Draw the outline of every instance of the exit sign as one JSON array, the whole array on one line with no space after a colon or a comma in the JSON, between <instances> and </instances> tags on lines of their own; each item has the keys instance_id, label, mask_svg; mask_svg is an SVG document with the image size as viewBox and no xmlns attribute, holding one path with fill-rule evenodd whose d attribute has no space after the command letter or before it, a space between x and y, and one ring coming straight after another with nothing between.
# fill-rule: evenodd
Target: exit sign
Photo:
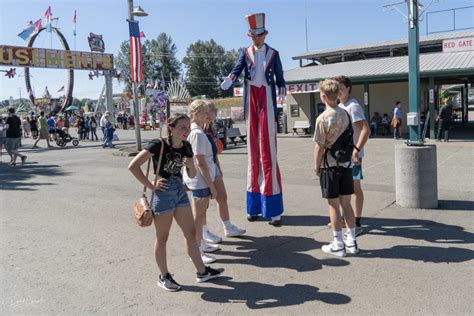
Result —
<instances>
[{"instance_id":1,"label":"exit sign","mask_svg":"<svg viewBox=\"0 0 474 316\"><path fill-rule=\"evenodd\" d=\"M452 52L469 51L473 51L474 49L474 37L465 37L467 38L462 38L443 40L443 52Z\"/></svg>"}]
</instances>

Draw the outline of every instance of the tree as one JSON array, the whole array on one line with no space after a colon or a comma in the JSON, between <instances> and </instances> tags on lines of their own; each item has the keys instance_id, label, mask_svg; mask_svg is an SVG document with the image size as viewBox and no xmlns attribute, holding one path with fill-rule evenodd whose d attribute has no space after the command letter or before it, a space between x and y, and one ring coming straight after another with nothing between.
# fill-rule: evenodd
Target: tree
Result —
<instances>
[{"instance_id":1,"label":"tree","mask_svg":"<svg viewBox=\"0 0 474 316\"><path fill-rule=\"evenodd\" d=\"M144 46L146 50L146 58L144 57L147 63L148 73L147 77L153 80L161 80L162 73L166 82L170 81L172 77L176 78L180 75L181 65L178 59L176 58L177 48L171 37L164 33L160 33L156 39L148 40L145 41Z\"/></svg>"},{"instance_id":2,"label":"tree","mask_svg":"<svg viewBox=\"0 0 474 316\"><path fill-rule=\"evenodd\" d=\"M186 85L192 96L201 95L207 95L212 98L220 96L220 91L219 84L223 75L223 67L225 52L226 51L212 39L208 41L202 41L200 40L190 45L187 50L186 55L183 59L183 63L187 67Z\"/></svg>"},{"instance_id":3,"label":"tree","mask_svg":"<svg viewBox=\"0 0 474 316\"><path fill-rule=\"evenodd\" d=\"M224 54L222 63L220 71L220 78L225 77L229 75L235 64L243 49L239 48L238 50L233 49L229 51L228 51ZM229 97L233 96L233 89L224 90L220 89L219 90L219 95L222 97ZM242 83L240 79L239 81L234 82L234 86L241 86Z\"/></svg>"},{"instance_id":4,"label":"tree","mask_svg":"<svg viewBox=\"0 0 474 316\"><path fill-rule=\"evenodd\" d=\"M176 58L177 48L172 39L172 38L165 33L160 33L157 39L145 40L142 44L142 56L143 80L144 86L150 81L161 80L161 74L162 72L166 82L169 82L171 76L178 77L181 69L181 65L178 59ZM114 60L115 66L121 74L121 81L125 83L125 92L131 92L130 50L128 40L121 43L118 55Z\"/></svg>"}]
</instances>

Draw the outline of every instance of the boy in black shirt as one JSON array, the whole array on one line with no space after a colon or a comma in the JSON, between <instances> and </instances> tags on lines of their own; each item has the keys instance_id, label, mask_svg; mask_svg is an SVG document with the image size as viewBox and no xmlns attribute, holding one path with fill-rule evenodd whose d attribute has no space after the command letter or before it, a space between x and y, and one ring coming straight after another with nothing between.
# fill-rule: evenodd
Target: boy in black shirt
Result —
<instances>
[{"instance_id":1,"label":"boy in black shirt","mask_svg":"<svg viewBox=\"0 0 474 316\"><path fill-rule=\"evenodd\" d=\"M15 114L15 109L13 108L8 109L9 115L6 121L5 127L7 130L6 135L7 139L6 144L6 149L11 158L10 165L15 166L17 157L21 157L22 166L25 163L27 156L23 155L18 152L18 148L20 147L21 137L21 120Z\"/></svg>"}]
</instances>

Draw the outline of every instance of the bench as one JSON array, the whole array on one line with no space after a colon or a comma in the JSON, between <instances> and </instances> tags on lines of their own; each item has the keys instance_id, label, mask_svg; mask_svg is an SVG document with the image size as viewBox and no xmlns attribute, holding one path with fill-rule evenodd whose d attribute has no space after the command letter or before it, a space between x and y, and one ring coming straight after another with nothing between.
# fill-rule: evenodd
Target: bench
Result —
<instances>
[{"instance_id":1,"label":"bench","mask_svg":"<svg viewBox=\"0 0 474 316\"><path fill-rule=\"evenodd\" d=\"M303 131L306 135L310 134L309 129L310 129L310 125L309 121L296 121L294 122L293 131L293 135L296 133L298 136L298 129L304 130Z\"/></svg>"},{"instance_id":2,"label":"bench","mask_svg":"<svg viewBox=\"0 0 474 316\"><path fill-rule=\"evenodd\" d=\"M239 128L228 128L227 131L226 135L229 140L235 145L237 145L237 141L236 140L237 138L242 142L245 144L247 143L246 140L246 135L242 134Z\"/></svg>"}]
</instances>

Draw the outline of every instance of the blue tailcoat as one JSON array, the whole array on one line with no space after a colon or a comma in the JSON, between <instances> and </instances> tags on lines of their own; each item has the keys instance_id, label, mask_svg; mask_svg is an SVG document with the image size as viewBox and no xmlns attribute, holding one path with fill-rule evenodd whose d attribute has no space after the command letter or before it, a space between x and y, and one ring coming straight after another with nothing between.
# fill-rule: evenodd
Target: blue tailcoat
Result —
<instances>
[{"instance_id":1,"label":"blue tailcoat","mask_svg":"<svg viewBox=\"0 0 474 316\"><path fill-rule=\"evenodd\" d=\"M271 89L275 116L276 120L277 111L276 106L277 106L276 97L276 87L279 87L279 94L286 95L286 84L283 75L283 69L278 51L265 44L266 50L265 58L266 62L265 77L267 84ZM255 74L254 53L254 45L244 48L229 76L234 81L238 78L242 71L244 71L244 108L245 118L247 119L248 108L249 104L247 104L248 83L252 80Z\"/></svg>"}]
</instances>

